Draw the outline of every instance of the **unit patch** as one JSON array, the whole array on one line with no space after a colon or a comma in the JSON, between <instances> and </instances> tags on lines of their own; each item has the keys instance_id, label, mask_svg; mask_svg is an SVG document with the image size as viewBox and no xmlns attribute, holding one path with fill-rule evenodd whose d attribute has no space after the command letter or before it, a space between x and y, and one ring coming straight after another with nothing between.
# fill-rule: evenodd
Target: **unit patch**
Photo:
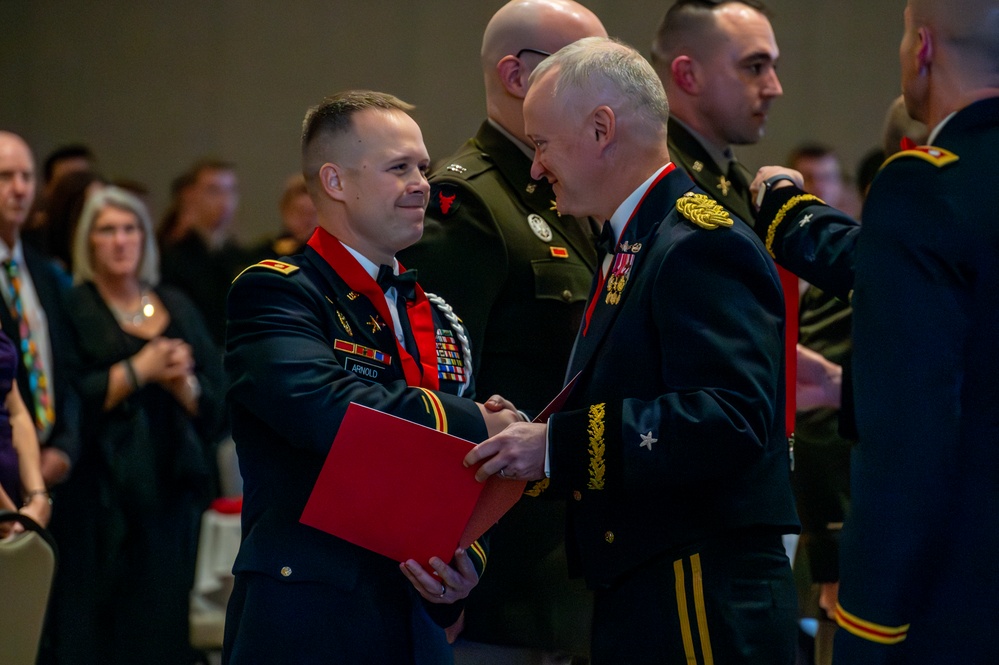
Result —
<instances>
[{"instance_id":1,"label":"unit patch","mask_svg":"<svg viewBox=\"0 0 999 665\"><path fill-rule=\"evenodd\" d=\"M454 185L445 183L443 183L432 186L428 207L428 211L432 213L438 213L440 216L445 217L456 213L460 206L459 193L459 188Z\"/></svg>"},{"instance_id":2,"label":"unit patch","mask_svg":"<svg viewBox=\"0 0 999 665\"><path fill-rule=\"evenodd\" d=\"M727 211L718 203L706 195L689 192L676 201L676 208L684 217L698 226L711 230L721 227L730 227L734 224Z\"/></svg>"}]
</instances>

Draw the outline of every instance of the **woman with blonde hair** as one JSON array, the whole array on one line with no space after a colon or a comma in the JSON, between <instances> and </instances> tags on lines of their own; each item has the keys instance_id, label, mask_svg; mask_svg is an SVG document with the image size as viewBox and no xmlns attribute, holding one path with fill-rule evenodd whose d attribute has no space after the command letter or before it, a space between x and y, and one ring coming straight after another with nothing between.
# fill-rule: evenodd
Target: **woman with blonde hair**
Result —
<instances>
[{"instance_id":1,"label":"woman with blonde hair","mask_svg":"<svg viewBox=\"0 0 999 665\"><path fill-rule=\"evenodd\" d=\"M221 423L224 391L220 352L211 341L200 315L183 293L158 285L158 254L149 213L140 199L120 188L106 187L89 195L76 229L73 246L73 288L67 299L67 314L75 339L74 380L82 400L82 455L69 481L60 490L60 510L52 524L62 548L62 563L57 581L55 642L59 662L74 663L189 663L188 593L192 585L199 518L212 496L214 448Z\"/></svg>"}]
</instances>

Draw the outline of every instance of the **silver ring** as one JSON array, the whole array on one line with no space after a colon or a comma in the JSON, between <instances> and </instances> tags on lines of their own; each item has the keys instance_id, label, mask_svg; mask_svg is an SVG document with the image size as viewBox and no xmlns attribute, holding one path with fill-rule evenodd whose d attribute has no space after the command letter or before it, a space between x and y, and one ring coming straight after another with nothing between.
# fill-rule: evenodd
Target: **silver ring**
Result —
<instances>
[{"instance_id":1,"label":"silver ring","mask_svg":"<svg viewBox=\"0 0 999 665\"><path fill-rule=\"evenodd\" d=\"M443 582L442 584L442 589L440 594L435 597L439 598L443 598L447 592L447 588L445 584Z\"/></svg>"}]
</instances>

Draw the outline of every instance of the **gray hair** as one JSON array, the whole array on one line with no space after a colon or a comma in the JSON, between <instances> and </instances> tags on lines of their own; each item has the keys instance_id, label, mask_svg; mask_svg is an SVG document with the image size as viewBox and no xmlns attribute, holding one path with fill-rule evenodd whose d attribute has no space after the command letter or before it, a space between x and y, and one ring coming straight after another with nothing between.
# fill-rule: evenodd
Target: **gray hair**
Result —
<instances>
[{"instance_id":1,"label":"gray hair","mask_svg":"<svg viewBox=\"0 0 999 665\"><path fill-rule=\"evenodd\" d=\"M153 287L159 282L159 257L151 217L144 203L135 195L119 187L107 186L92 193L87 198L76 229L73 242L73 279L76 284L94 280L93 258L91 250L90 233L97 218L105 208L112 207L135 214L143 231L143 249L138 271L138 280Z\"/></svg>"},{"instance_id":2,"label":"gray hair","mask_svg":"<svg viewBox=\"0 0 999 665\"><path fill-rule=\"evenodd\" d=\"M568 45L540 63L531 74L529 81L533 84L550 70L557 70L553 93L556 98L570 90L577 90L596 97L599 90L605 90L617 97L618 103L638 116L653 130L665 134L669 111L666 95L662 84L656 72L640 53L633 48L617 40L603 37L587 37Z\"/></svg>"}]
</instances>

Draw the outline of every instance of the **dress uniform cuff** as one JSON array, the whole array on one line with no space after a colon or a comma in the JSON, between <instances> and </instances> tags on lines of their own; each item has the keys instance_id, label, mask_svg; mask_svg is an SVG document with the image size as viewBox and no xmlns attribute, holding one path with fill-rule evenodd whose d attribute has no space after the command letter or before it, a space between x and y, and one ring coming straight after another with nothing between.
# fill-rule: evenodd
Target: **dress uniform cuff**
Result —
<instances>
[{"instance_id":1,"label":"dress uniform cuff","mask_svg":"<svg viewBox=\"0 0 999 665\"><path fill-rule=\"evenodd\" d=\"M549 448L551 459L551 477L553 485L557 485L559 494L593 491L602 491L607 488L609 479L621 471L619 458L620 404L602 403L591 405L583 409L554 414L549 421Z\"/></svg>"}]
</instances>

